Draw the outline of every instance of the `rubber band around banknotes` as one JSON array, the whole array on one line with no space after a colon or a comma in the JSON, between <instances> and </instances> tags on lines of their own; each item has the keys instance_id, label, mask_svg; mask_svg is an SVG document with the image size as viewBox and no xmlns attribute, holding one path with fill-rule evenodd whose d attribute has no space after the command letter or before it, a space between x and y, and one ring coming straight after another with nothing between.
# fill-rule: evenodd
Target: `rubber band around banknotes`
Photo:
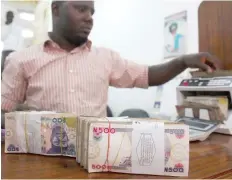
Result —
<instances>
[{"instance_id":1,"label":"rubber band around banknotes","mask_svg":"<svg viewBox=\"0 0 232 180\"><path fill-rule=\"evenodd\" d=\"M109 131L108 133L108 144L106 158L105 162L103 166L102 166L102 170L103 172L103 167L105 165L107 165L108 168L109 166L109 157L110 143L110 137L111 133ZM106 119L108 122L108 126L109 124L108 129L111 129L111 123L107 117Z\"/></svg>"},{"instance_id":2,"label":"rubber band around banknotes","mask_svg":"<svg viewBox=\"0 0 232 180\"><path fill-rule=\"evenodd\" d=\"M63 127L61 127L60 130L60 135L61 133L60 140L60 145L61 151L61 155L63 155L62 141L63 135L61 134L63 134L62 130L63 132ZM61 126L62 126L62 125L61 124Z\"/></svg>"},{"instance_id":3,"label":"rubber band around banknotes","mask_svg":"<svg viewBox=\"0 0 232 180\"><path fill-rule=\"evenodd\" d=\"M23 112L24 126L25 139L27 152L29 151L28 138L27 127L27 123L26 112Z\"/></svg>"},{"instance_id":4,"label":"rubber band around banknotes","mask_svg":"<svg viewBox=\"0 0 232 180\"><path fill-rule=\"evenodd\" d=\"M63 130L64 126L63 128L64 124L65 123L61 123L61 138L60 143L61 151L61 155L63 155L63 148L62 144L63 140ZM65 117L60 116L63 118Z\"/></svg>"}]
</instances>

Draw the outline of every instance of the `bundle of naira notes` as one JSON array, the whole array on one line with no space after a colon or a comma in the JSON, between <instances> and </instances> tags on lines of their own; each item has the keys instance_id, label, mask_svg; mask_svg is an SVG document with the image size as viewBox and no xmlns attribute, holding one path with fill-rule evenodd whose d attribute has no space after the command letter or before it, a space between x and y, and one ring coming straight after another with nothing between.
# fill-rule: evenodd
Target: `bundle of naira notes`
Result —
<instances>
[{"instance_id":1,"label":"bundle of naira notes","mask_svg":"<svg viewBox=\"0 0 232 180\"><path fill-rule=\"evenodd\" d=\"M45 155L54 156L65 156L76 157L76 128L77 118L74 114L64 113L60 113L41 111L42 112L34 111L28 111L24 112L20 111L16 112L5 113L5 153L28 153Z\"/></svg>"},{"instance_id":2,"label":"bundle of naira notes","mask_svg":"<svg viewBox=\"0 0 232 180\"><path fill-rule=\"evenodd\" d=\"M136 174L158 175L171 176L188 176L189 166L189 127L184 124L171 123L171 122L152 119L118 118L108 118L86 117L83 116L78 118L79 122L77 128L77 152L76 161L85 169L90 173L99 172L110 172Z\"/></svg>"},{"instance_id":3,"label":"bundle of naira notes","mask_svg":"<svg viewBox=\"0 0 232 180\"><path fill-rule=\"evenodd\" d=\"M164 175L167 176L188 176L189 166L189 129L187 125L151 119L112 118L83 117L78 117L74 114L64 113L30 111L32 112L13 112L5 114L5 153L29 153L50 156L67 156L75 158L78 163L90 173L99 172L111 172L137 174Z\"/></svg>"},{"instance_id":4,"label":"bundle of naira notes","mask_svg":"<svg viewBox=\"0 0 232 180\"><path fill-rule=\"evenodd\" d=\"M228 115L228 111L229 101L227 97L225 96L189 96L185 98L182 105L177 105L176 108L179 116L181 117L185 116L186 109L192 109L193 115L196 118L211 120L225 121L227 119ZM200 117L201 115L201 111L203 110L207 110L208 114L207 117Z\"/></svg>"}]
</instances>

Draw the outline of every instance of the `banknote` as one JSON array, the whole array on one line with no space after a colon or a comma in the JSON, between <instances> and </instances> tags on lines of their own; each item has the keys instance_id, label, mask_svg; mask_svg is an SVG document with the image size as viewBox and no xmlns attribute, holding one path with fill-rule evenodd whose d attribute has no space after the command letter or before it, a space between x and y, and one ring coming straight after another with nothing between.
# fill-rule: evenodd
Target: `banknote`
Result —
<instances>
[{"instance_id":1,"label":"banknote","mask_svg":"<svg viewBox=\"0 0 232 180\"><path fill-rule=\"evenodd\" d=\"M179 117L190 117L190 116L195 118L208 120L212 120L223 121L225 120L225 116L224 115L220 109L219 107L212 106L200 104L201 103L185 103L187 104L180 105L176 105L176 110L177 112ZM188 114L190 112L187 111L190 110L192 111L191 115ZM208 112L206 114L201 112L206 112L204 111Z\"/></svg>"},{"instance_id":2,"label":"banknote","mask_svg":"<svg viewBox=\"0 0 232 180\"><path fill-rule=\"evenodd\" d=\"M87 150L88 152L88 144L89 132L90 124L96 122L107 122L122 123L122 122L126 123L131 122L128 124L132 124L132 122L137 120L142 121L146 121L150 122L154 121L157 122L161 122L170 123L170 121L164 120L160 121L156 119L150 118L132 118L124 117L106 118L101 118L89 117L91 118L85 117L82 123L84 123L81 125L83 125L81 129L83 130L81 135L81 139L80 142L82 142L81 147L81 155L80 165L87 169L88 161Z\"/></svg>"},{"instance_id":3,"label":"banknote","mask_svg":"<svg viewBox=\"0 0 232 180\"><path fill-rule=\"evenodd\" d=\"M88 172L103 172L107 171L124 173L143 174L151 174L173 176L187 176L189 167L189 131L188 126L181 124L164 123L163 138L161 132L157 133L160 135L151 136L151 132L159 132L152 129L148 129L152 126L150 125L144 128L144 132L139 132L136 138L135 130L132 123L126 122L117 123L111 122L111 126L109 130L109 123L96 122L90 123L88 147L88 160L87 166ZM155 150L155 154L159 156L158 160L154 158L153 153ZM150 143L155 141L154 140L161 139L160 143ZM144 123L138 127L143 130ZM139 156L144 157L139 160L135 158ZM132 143L137 141L136 146ZM144 124L153 123L151 122L147 122ZM163 150L162 147L162 140L163 142ZM159 169L157 166L159 163Z\"/></svg>"},{"instance_id":4,"label":"banknote","mask_svg":"<svg viewBox=\"0 0 232 180\"><path fill-rule=\"evenodd\" d=\"M52 155L63 155L67 156L76 157L76 127L77 119L75 115L71 115L59 113L59 114L50 115L46 115L42 116L41 121L41 150L43 154Z\"/></svg>"},{"instance_id":5,"label":"banknote","mask_svg":"<svg viewBox=\"0 0 232 180\"><path fill-rule=\"evenodd\" d=\"M82 138L83 137L82 134L84 131L82 128L82 126L83 122L88 120L95 119L97 118L95 117L83 116L79 116L78 119L78 121L76 129L76 150L77 148L76 155L76 162L81 163L81 153L83 141Z\"/></svg>"},{"instance_id":6,"label":"banknote","mask_svg":"<svg viewBox=\"0 0 232 180\"><path fill-rule=\"evenodd\" d=\"M85 129L83 136L84 142L83 140L82 162L83 167L86 169L88 168L88 146L89 134L89 130L91 123L97 122L101 123L112 122L116 124L120 124L124 123L125 124L129 124L127 123L131 124L132 120L128 118L98 118L96 122L96 120L94 121L95 120L89 121L85 121L84 124L84 131Z\"/></svg>"},{"instance_id":7,"label":"banknote","mask_svg":"<svg viewBox=\"0 0 232 180\"><path fill-rule=\"evenodd\" d=\"M5 152L8 153L26 153L26 149L22 147L25 147L25 145L23 145L21 139L20 141L20 134L21 134L24 132L18 133L17 129L20 125L19 122L24 122L23 121L23 120L19 114L18 115L12 112L13 113L6 113L5 116ZM23 126L23 124L21 123L22 124L21 126ZM21 137L22 139L23 137L23 136Z\"/></svg>"},{"instance_id":8,"label":"banknote","mask_svg":"<svg viewBox=\"0 0 232 180\"><path fill-rule=\"evenodd\" d=\"M165 164L164 175L173 176L171 175L178 176L187 176L189 171L189 128L187 125L179 124L165 124Z\"/></svg>"},{"instance_id":9,"label":"banknote","mask_svg":"<svg viewBox=\"0 0 232 180\"><path fill-rule=\"evenodd\" d=\"M227 119L228 115L228 111L229 101L227 97L225 96L189 96L184 100L184 104L189 102L190 103L198 103L208 106L217 107L220 109L220 113L221 112L224 119Z\"/></svg>"},{"instance_id":10,"label":"banknote","mask_svg":"<svg viewBox=\"0 0 232 180\"><path fill-rule=\"evenodd\" d=\"M1 129L1 142L4 142L5 140L5 129Z\"/></svg>"},{"instance_id":11,"label":"banknote","mask_svg":"<svg viewBox=\"0 0 232 180\"><path fill-rule=\"evenodd\" d=\"M131 122L128 124L130 124L134 121L132 120L136 120L136 118L121 117L117 117L109 118L110 117L102 118L96 118L92 117L90 118L85 118L82 125L83 125L82 128L83 130L81 136L82 141L81 150L81 159L80 164L86 169L87 169L88 163L88 144L89 132L90 124L96 122L107 122L122 123L122 122L126 123ZM146 121L146 120L149 121L154 120L156 119L148 118L144 118L141 120Z\"/></svg>"},{"instance_id":12,"label":"banknote","mask_svg":"<svg viewBox=\"0 0 232 180\"><path fill-rule=\"evenodd\" d=\"M12 112L10 113L6 113L5 116L5 152L8 153L30 153L41 154L40 147L40 119L42 114L45 114L49 112Z\"/></svg>"},{"instance_id":13,"label":"banknote","mask_svg":"<svg viewBox=\"0 0 232 180\"><path fill-rule=\"evenodd\" d=\"M232 71L230 70L217 70L211 73L209 73L201 71L190 71L190 75L191 74L193 78L197 78L201 77L206 78L221 77L226 76L232 76Z\"/></svg>"},{"instance_id":14,"label":"banknote","mask_svg":"<svg viewBox=\"0 0 232 180\"><path fill-rule=\"evenodd\" d=\"M86 158L87 150L86 152L88 142L87 138L88 134L88 124L89 122L102 121L106 122L111 121L117 121L117 122L121 121L125 121L127 118L128 117L123 117L105 118L92 117L84 116L80 116L79 118L78 116L79 123L77 128L78 140L77 139L78 149L76 161L82 166L85 167L86 165Z\"/></svg>"},{"instance_id":15,"label":"banknote","mask_svg":"<svg viewBox=\"0 0 232 180\"><path fill-rule=\"evenodd\" d=\"M163 172L164 166L164 128L154 130L150 123L145 129L145 124L136 129L136 133L134 133L135 129L132 131L133 128L131 124L125 123L91 123L89 134L89 138L88 165L88 172L101 172L108 171L122 173L145 174L158 174ZM152 169L149 173L148 171ZM160 138L156 137L160 136Z\"/></svg>"},{"instance_id":16,"label":"banknote","mask_svg":"<svg viewBox=\"0 0 232 180\"><path fill-rule=\"evenodd\" d=\"M51 112L26 112L16 112L6 113L5 118L6 119L5 124L5 153L27 153L49 155L62 155L74 157L76 156L76 122L77 124L76 116L72 114L68 114Z\"/></svg>"}]
</instances>

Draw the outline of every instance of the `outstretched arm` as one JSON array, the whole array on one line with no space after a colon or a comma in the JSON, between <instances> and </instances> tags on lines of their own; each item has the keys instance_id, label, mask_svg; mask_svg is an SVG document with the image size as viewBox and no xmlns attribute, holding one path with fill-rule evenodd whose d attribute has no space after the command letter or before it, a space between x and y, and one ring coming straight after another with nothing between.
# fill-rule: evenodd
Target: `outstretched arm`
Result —
<instances>
[{"instance_id":1,"label":"outstretched arm","mask_svg":"<svg viewBox=\"0 0 232 180\"><path fill-rule=\"evenodd\" d=\"M198 68L209 73L220 68L221 68L221 64L219 60L215 57L211 55L208 53L197 53L199 54L195 54L185 55L180 57L172 60L166 63L158 65L150 66L148 72L149 86L155 86L163 84L174 78L176 76L188 68Z\"/></svg>"}]
</instances>

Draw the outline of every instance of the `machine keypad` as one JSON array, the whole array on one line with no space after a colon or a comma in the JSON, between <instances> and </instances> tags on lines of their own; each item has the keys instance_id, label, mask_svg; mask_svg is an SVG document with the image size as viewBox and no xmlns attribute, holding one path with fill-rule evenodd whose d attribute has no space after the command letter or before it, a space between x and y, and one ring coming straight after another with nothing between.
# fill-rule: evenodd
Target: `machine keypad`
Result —
<instances>
[{"instance_id":1,"label":"machine keypad","mask_svg":"<svg viewBox=\"0 0 232 180\"><path fill-rule=\"evenodd\" d=\"M227 78L223 79L224 78L218 79L220 78L216 79L218 78L212 79L191 79L183 80L180 84L180 86L230 86L232 83L232 76L231 78Z\"/></svg>"},{"instance_id":2,"label":"machine keypad","mask_svg":"<svg viewBox=\"0 0 232 180\"><path fill-rule=\"evenodd\" d=\"M208 86L227 86L231 84L231 81L229 80L210 80L208 84Z\"/></svg>"}]
</instances>

